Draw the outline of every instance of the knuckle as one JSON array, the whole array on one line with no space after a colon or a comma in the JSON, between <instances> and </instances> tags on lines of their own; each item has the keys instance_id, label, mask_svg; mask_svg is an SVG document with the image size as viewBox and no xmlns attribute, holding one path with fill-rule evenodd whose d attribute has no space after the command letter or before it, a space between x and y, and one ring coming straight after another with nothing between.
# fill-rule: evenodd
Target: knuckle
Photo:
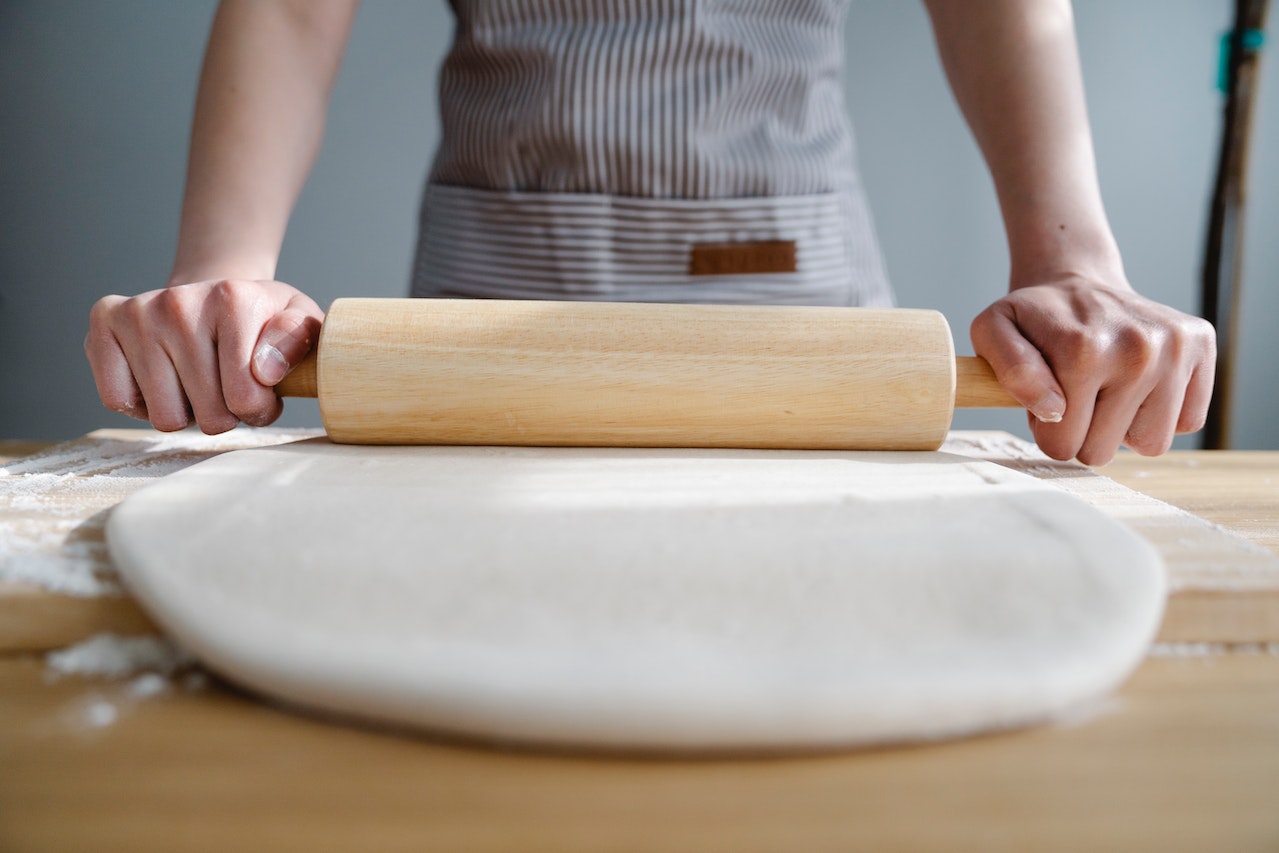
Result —
<instances>
[{"instance_id":1,"label":"knuckle","mask_svg":"<svg viewBox=\"0 0 1279 853\"><path fill-rule=\"evenodd\" d=\"M151 326L158 325L160 329L169 331L183 338L191 338L197 334L202 320L202 300L191 288L180 286L167 289L158 294L154 300L156 316L142 319L140 323Z\"/></svg>"},{"instance_id":2,"label":"knuckle","mask_svg":"<svg viewBox=\"0 0 1279 853\"><path fill-rule=\"evenodd\" d=\"M1018 362L1006 368L1002 374L998 377L1001 384L1012 391L1025 390L1036 390L1042 383L1040 372L1034 364L1026 362Z\"/></svg>"},{"instance_id":3,"label":"knuckle","mask_svg":"<svg viewBox=\"0 0 1279 853\"><path fill-rule=\"evenodd\" d=\"M130 304L127 319L130 328L136 330L150 330L157 327L166 328L173 326L180 319L182 311L182 301L180 296L175 293L175 289L168 289L157 294L151 299L146 301L138 300Z\"/></svg>"},{"instance_id":4,"label":"knuckle","mask_svg":"<svg viewBox=\"0 0 1279 853\"><path fill-rule=\"evenodd\" d=\"M1216 335L1216 331L1214 326L1204 318L1187 315L1186 321L1187 333L1191 336L1203 341L1212 341L1215 345Z\"/></svg>"},{"instance_id":5,"label":"knuckle","mask_svg":"<svg viewBox=\"0 0 1279 853\"><path fill-rule=\"evenodd\" d=\"M1049 445L1050 446L1040 446L1045 454L1055 461L1068 461L1074 458L1074 452L1061 447Z\"/></svg>"},{"instance_id":6,"label":"knuckle","mask_svg":"<svg viewBox=\"0 0 1279 853\"><path fill-rule=\"evenodd\" d=\"M247 416L241 419L247 425L255 427L264 427L274 422L278 416L278 410L274 407L269 407L254 413L251 416Z\"/></svg>"},{"instance_id":7,"label":"knuckle","mask_svg":"<svg viewBox=\"0 0 1279 853\"><path fill-rule=\"evenodd\" d=\"M155 429L162 432L173 432L182 430L189 426L191 422L190 416L186 413L168 412L152 413L151 422Z\"/></svg>"},{"instance_id":8,"label":"knuckle","mask_svg":"<svg viewBox=\"0 0 1279 853\"><path fill-rule=\"evenodd\" d=\"M1206 411L1196 411L1192 412L1183 413L1179 419L1176 427L1176 431L1183 434L1196 432L1202 429L1206 422Z\"/></svg>"},{"instance_id":9,"label":"knuckle","mask_svg":"<svg viewBox=\"0 0 1279 853\"><path fill-rule=\"evenodd\" d=\"M1192 336L1185 333L1184 329L1176 328L1165 337L1162 348L1165 360L1171 364L1182 364L1189 360L1197 360L1202 353L1202 344Z\"/></svg>"},{"instance_id":10,"label":"knuckle","mask_svg":"<svg viewBox=\"0 0 1279 853\"><path fill-rule=\"evenodd\" d=\"M255 294L256 286L253 282L234 279L223 279L215 282L211 287L210 294L215 303L224 311L234 312L242 310L253 303L256 298Z\"/></svg>"},{"instance_id":11,"label":"knuckle","mask_svg":"<svg viewBox=\"0 0 1279 853\"><path fill-rule=\"evenodd\" d=\"M983 337L988 334L993 322L993 313L992 308L988 307L975 316L971 322L969 329L971 338L976 339Z\"/></svg>"},{"instance_id":12,"label":"knuckle","mask_svg":"<svg viewBox=\"0 0 1279 853\"><path fill-rule=\"evenodd\" d=\"M999 342L1006 334L1003 326L1008 325L1016 325L1015 318L1010 297L1005 297L987 306L973 318L969 326L970 339L976 344L980 343L988 347L998 347Z\"/></svg>"},{"instance_id":13,"label":"knuckle","mask_svg":"<svg viewBox=\"0 0 1279 853\"><path fill-rule=\"evenodd\" d=\"M207 415L199 418L197 422L202 432L208 435L216 435L227 432L235 428L240 423L240 419L229 413L220 413Z\"/></svg>"},{"instance_id":14,"label":"knuckle","mask_svg":"<svg viewBox=\"0 0 1279 853\"><path fill-rule=\"evenodd\" d=\"M101 298L94 303L89 312L89 322L91 330L100 329L110 325L110 320L115 308L124 300L120 297L112 295Z\"/></svg>"},{"instance_id":15,"label":"knuckle","mask_svg":"<svg viewBox=\"0 0 1279 853\"><path fill-rule=\"evenodd\" d=\"M1170 448L1173 435L1166 429L1134 424L1125 437L1125 442L1131 449L1144 456L1155 456L1162 455Z\"/></svg>"},{"instance_id":16,"label":"knuckle","mask_svg":"<svg viewBox=\"0 0 1279 853\"><path fill-rule=\"evenodd\" d=\"M1079 452L1077 456L1078 461L1091 467L1103 466L1112 460L1114 456L1114 449L1105 447L1095 447L1085 445Z\"/></svg>"},{"instance_id":17,"label":"knuckle","mask_svg":"<svg viewBox=\"0 0 1279 853\"><path fill-rule=\"evenodd\" d=\"M240 281L233 279L221 279L214 282L211 286L210 291L213 297L219 300L226 301L233 301L237 298L241 285Z\"/></svg>"},{"instance_id":18,"label":"knuckle","mask_svg":"<svg viewBox=\"0 0 1279 853\"><path fill-rule=\"evenodd\" d=\"M149 311L148 306L155 301L155 295L145 297L135 297L122 302L110 309L108 315L113 324L117 324L125 326L136 325L144 321Z\"/></svg>"},{"instance_id":19,"label":"knuckle","mask_svg":"<svg viewBox=\"0 0 1279 853\"><path fill-rule=\"evenodd\" d=\"M100 396L105 407L117 413L134 416L139 409L139 402L133 394L117 389L105 389Z\"/></svg>"},{"instance_id":20,"label":"knuckle","mask_svg":"<svg viewBox=\"0 0 1279 853\"><path fill-rule=\"evenodd\" d=\"M1075 457L1077 448L1066 434L1056 425L1044 425L1036 423L1032 423L1031 429L1041 450L1048 456L1057 461L1067 461Z\"/></svg>"},{"instance_id":21,"label":"knuckle","mask_svg":"<svg viewBox=\"0 0 1279 853\"><path fill-rule=\"evenodd\" d=\"M239 419L247 423L254 423L263 413L266 408L262 399L257 395L240 388L228 388L224 389L226 409Z\"/></svg>"},{"instance_id":22,"label":"knuckle","mask_svg":"<svg viewBox=\"0 0 1279 853\"><path fill-rule=\"evenodd\" d=\"M1193 341L1198 351L1199 358L1206 362L1215 361L1217 352L1217 336L1216 331L1212 324L1202 318L1190 317L1190 328L1186 331L1187 338Z\"/></svg>"},{"instance_id":23,"label":"knuckle","mask_svg":"<svg viewBox=\"0 0 1279 853\"><path fill-rule=\"evenodd\" d=\"M1160 360L1164 335L1153 329L1138 324L1125 324L1114 333L1114 342L1117 353L1132 369L1139 371Z\"/></svg>"},{"instance_id":24,"label":"knuckle","mask_svg":"<svg viewBox=\"0 0 1279 853\"><path fill-rule=\"evenodd\" d=\"M159 291L150 302L156 312L166 317L180 317L189 311L192 303L192 291L190 287L184 286L176 286Z\"/></svg>"},{"instance_id":25,"label":"knuckle","mask_svg":"<svg viewBox=\"0 0 1279 853\"><path fill-rule=\"evenodd\" d=\"M89 316L89 327L86 339L91 346L107 342L114 337L127 336L140 326L146 300L140 297L127 298L112 296L101 299L91 308Z\"/></svg>"},{"instance_id":26,"label":"knuckle","mask_svg":"<svg viewBox=\"0 0 1279 853\"><path fill-rule=\"evenodd\" d=\"M1106 339L1097 333L1094 329L1084 325L1072 325L1058 332L1058 341L1063 349L1078 358L1085 358L1104 349L1106 345Z\"/></svg>"},{"instance_id":27,"label":"knuckle","mask_svg":"<svg viewBox=\"0 0 1279 853\"><path fill-rule=\"evenodd\" d=\"M1103 362L1111 346L1109 338L1083 326L1074 326L1061 330L1057 335L1049 359L1054 368L1061 367L1069 368L1083 372L1092 372Z\"/></svg>"},{"instance_id":28,"label":"knuckle","mask_svg":"<svg viewBox=\"0 0 1279 853\"><path fill-rule=\"evenodd\" d=\"M264 426L276 420L280 406L278 399L273 392L254 383L255 388L244 388L226 391L226 407L239 421L252 426Z\"/></svg>"}]
</instances>

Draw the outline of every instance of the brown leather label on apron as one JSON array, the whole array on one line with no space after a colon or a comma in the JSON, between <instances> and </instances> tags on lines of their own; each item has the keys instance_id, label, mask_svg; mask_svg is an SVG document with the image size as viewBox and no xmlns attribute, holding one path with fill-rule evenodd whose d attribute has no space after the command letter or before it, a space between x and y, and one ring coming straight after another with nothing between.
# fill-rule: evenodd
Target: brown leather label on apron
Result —
<instances>
[{"instance_id":1,"label":"brown leather label on apron","mask_svg":"<svg viewBox=\"0 0 1279 853\"><path fill-rule=\"evenodd\" d=\"M796 241L777 241L711 243L693 244L690 257L689 274L693 276L732 275L772 273L787 273L796 271Z\"/></svg>"}]
</instances>

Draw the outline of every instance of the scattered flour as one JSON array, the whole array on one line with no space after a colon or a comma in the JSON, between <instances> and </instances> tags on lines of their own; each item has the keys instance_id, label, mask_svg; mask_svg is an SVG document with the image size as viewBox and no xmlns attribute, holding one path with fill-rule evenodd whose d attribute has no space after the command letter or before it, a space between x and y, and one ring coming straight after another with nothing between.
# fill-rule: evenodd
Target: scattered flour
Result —
<instances>
[{"instance_id":1,"label":"scattered flour","mask_svg":"<svg viewBox=\"0 0 1279 853\"><path fill-rule=\"evenodd\" d=\"M69 675L99 677L117 680L143 672L167 677L191 666L194 662L192 657L164 638L157 636L122 636L104 632L71 647L46 654L46 680L54 680Z\"/></svg>"},{"instance_id":2,"label":"scattered flour","mask_svg":"<svg viewBox=\"0 0 1279 853\"><path fill-rule=\"evenodd\" d=\"M95 435L54 446L44 452L0 466L0 582L30 584L65 596L96 597L124 594L118 578L109 561L103 531L109 509L132 493L163 476L225 451L277 444L321 435L317 430L251 429L242 427L216 437L191 430L171 434L141 433L135 439Z\"/></svg>"},{"instance_id":3,"label":"scattered flour","mask_svg":"<svg viewBox=\"0 0 1279 853\"><path fill-rule=\"evenodd\" d=\"M103 532L110 509L129 495L168 474L227 451L278 444L320 436L321 430L241 429L210 437L193 430L176 433L94 434L0 466L0 583L28 584L62 595L97 597L124 594L118 576L110 563ZM98 683L63 706L50 722L54 731L91 732L111 726L141 701L177 691L192 692L206 688L209 676L195 666L191 657L161 637L100 634L76 645L45 655L45 678L49 683L71 675L99 679Z\"/></svg>"},{"instance_id":4,"label":"scattered flour","mask_svg":"<svg viewBox=\"0 0 1279 853\"><path fill-rule=\"evenodd\" d=\"M169 679L158 673L150 672L138 676L130 682L127 689L130 694L136 698L142 699L165 694L171 691L172 683Z\"/></svg>"},{"instance_id":5,"label":"scattered flour","mask_svg":"<svg viewBox=\"0 0 1279 853\"><path fill-rule=\"evenodd\" d=\"M114 723L119 718L119 710L113 703L100 696L94 696L85 701L80 707L79 719L84 727L93 729L104 728ZM72 714L63 715L67 722L74 722L76 717Z\"/></svg>"},{"instance_id":6,"label":"scattered flour","mask_svg":"<svg viewBox=\"0 0 1279 853\"><path fill-rule=\"evenodd\" d=\"M47 531L32 535L16 527L0 532L0 581L26 583L60 594L85 598L123 595L123 591L115 571L111 566L103 543L75 542L55 532Z\"/></svg>"},{"instance_id":7,"label":"scattered flour","mask_svg":"<svg viewBox=\"0 0 1279 853\"><path fill-rule=\"evenodd\" d=\"M195 667L194 658L160 636L126 636L104 633L64 649L45 655L45 681L51 683L69 676L95 678L100 680L92 689L68 702L53 716L55 730L81 733L104 729L114 724L142 701L181 690L194 693L207 687L207 676Z\"/></svg>"}]
</instances>

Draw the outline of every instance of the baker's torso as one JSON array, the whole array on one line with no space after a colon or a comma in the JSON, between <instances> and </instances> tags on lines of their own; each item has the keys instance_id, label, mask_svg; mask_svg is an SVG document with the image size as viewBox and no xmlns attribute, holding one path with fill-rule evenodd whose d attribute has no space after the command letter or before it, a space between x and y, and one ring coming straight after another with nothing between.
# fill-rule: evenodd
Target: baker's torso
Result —
<instances>
[{"instance_id":1,"label":"baker's torso","mask_svg":"<svg viewBox=\"0 0 1279 853\"><path fill-rule=\"evenodd\" d=\"M425 190L413 289L416 295L645 301L891 304L891 294L854 164L853 142L841 85L845 0L632 0L626 3L555 0L453 0L458 28L440 73L442 139Z\"/></svg>"}]
</instances>

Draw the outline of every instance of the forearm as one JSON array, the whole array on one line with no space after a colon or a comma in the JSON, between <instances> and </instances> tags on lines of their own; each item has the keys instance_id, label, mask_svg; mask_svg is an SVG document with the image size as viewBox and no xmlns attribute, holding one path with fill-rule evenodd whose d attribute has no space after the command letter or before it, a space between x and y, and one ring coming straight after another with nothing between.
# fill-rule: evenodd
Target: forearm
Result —
<instances>
[{"instance_id":1,"label":"forearm","mask_svg":"<svg viewBox=\"0 0 1279 853\"><path fill-rule=\"evenodd\" d=\"M200 82L193 125L178 247L170 285L213 278L272 279L289 216L321 146L329 94L338 70L357 4L354 0L271 0L227 0L218 9L211 31Z\"/></svg>"},{"instance_id":2,"label":"forearm","mask_svg":"<svg viewBox=\"0 0 1279 853\"><path fill-rule=\"evenodd\" d=\"M1008 237L1013 288L1066 274L1114 282L1123 281L1120 257L1105 216L1098 183L1069 0L927 0L940 55L952 89L992 173Z\"/></svg>"}]
</instances>

